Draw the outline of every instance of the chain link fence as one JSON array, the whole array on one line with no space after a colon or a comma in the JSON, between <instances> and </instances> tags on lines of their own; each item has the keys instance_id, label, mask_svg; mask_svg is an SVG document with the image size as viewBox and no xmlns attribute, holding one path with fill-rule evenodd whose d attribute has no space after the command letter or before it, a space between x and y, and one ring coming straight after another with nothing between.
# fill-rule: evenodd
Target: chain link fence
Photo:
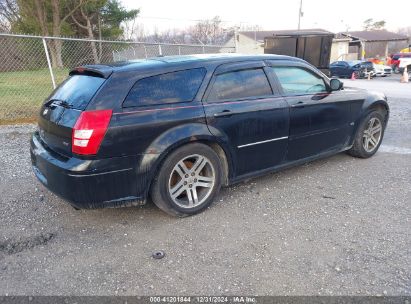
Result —
<instances>
[{"instance_id":1,"label":"chain link fence","mask_svg":"<svg viewBox=\"0 0 411 304\"><path fill-rule=\"evenodd\" d=\"M68 75L69 70L74 67L87 64L95 64L170 55L183 55L207 53L220 53L235 52L235 47L200 45L140 43L136 42L77 39L71 38L44 37L24 35L0 34L0 124L8 124L35 121L40 105L51 92L55 86L59 85Z\"/></svg>"}]
</instances>

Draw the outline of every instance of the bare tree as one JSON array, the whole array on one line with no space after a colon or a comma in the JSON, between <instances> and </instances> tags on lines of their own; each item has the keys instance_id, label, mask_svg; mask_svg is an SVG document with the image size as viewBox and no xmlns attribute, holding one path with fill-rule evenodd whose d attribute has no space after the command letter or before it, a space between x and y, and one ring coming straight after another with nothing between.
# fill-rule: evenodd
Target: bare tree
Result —
<instances>
[{"instance_id":1,"label":"bare tree","mask_svg":"<svg viewBox=\"0 0 411 304\"><path fill-rule=\"evenodd\" d=\"M90 12L86 12L83 8L84 7L80 7L79 17L75 17L75 14L71 15L71 17L75 24L86 31L88 36L88 38L93 40L95 39L93 31L93 24L95 24L96 23L92 20L98 17L98 15L99 11ZM96 43L94 41L90 41L93 59L96 64L101 62L100 61L101 51L100 53L100 57L97 51Z\"/></svg>"},{"instance_id":2,"label":"bare tree","mask_svg":"<svg viewBox=\"0 0 411 304\"><path fill-rule=\"evenodd\" d=\"M10 32L12 29L12 25L16 23L20 18L19 9L16 0L0 0L0 31L5 32Z\"/></svg>"},{"instance_id":3,"label":"bare tree","mask_svg":"<svg viewBox=\"0 0 411 304\"><path fill-rule=\"evenodd\" d=\"M215 44L218 37L222 34L223 30L221 26L221 21L220 17L216 16L212 19L204 20L199 22L188 30L191 35L199 42L203 44Z\"/></svg>"},{"instance_id":4,"label":"bare tree","mask_svg":"<svg viewBox=\"0 0 411 304\"><path fill-rule=\"evenodd\" d=\"M386 25L386 21L382 20L378 21L375 21L371 18L364 20L364 22L363 27L365 31L374 30L379 30L384 29L385 25Z\"/></svg>"}]
</instances>

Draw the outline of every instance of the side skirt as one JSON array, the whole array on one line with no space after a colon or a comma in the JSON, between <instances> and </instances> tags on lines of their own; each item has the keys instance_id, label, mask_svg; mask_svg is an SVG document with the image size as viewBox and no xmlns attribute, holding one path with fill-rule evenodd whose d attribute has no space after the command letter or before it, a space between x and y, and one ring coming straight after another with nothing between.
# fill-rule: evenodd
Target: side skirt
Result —
<instances>
[{"instance_id":1,"label":"side skirt","mask_svg":"<svg viewBox=\"0 0 411 304\"><path fill-rule=\"evenodd\" d=\"M291 162L281 164L276 166L253 172L232 178L229 182L229 186L233 185L245 180L254 178L271 173L297 166L311 162L317 160L332 156L350 149L352 146L345 146L341 149L332 150L324 152L320 154L299 160Z\"/></svg>"}]
</instances>

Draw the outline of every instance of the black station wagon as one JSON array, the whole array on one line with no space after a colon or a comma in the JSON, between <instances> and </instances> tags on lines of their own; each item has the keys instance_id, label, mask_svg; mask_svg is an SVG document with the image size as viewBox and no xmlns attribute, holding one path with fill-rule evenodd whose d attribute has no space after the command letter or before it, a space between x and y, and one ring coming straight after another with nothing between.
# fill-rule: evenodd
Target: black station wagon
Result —
<instances>
[{"instance_id":1,"label":"black station wagon","mask_svg":"<svg viewBox=\"0 0 411 304\"><path fill-rule=\"evenodd\" d=\"M293 57L270 55L249 56L230 54L161 57L115 64L82 66L71 71L69 77L47 98L40 111L38 131L33 134L31 142L31 155L34 173L47 188L68 201L76 208L93 208L141 205L150 197L157 206L169 214L180 216L198 213L210 205L222 185L226 186L255 176L296 165L344 151L356 157L367 158L375 153L381 143L389 114L386 96L352 88L344 88L339 79L330 79L305 61Z\"/></svg>"}]
</instances>

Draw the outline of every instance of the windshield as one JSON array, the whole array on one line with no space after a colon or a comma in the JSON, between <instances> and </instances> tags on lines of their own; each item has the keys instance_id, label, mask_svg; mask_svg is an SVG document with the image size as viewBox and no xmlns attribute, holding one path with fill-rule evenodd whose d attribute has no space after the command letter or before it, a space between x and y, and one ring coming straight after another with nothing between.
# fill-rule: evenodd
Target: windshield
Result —
<instances>
[{"instance_id":1,"label":"windshield","mask_svg":"<svg viewBox=\"0 0 411 304\"><path fill-rule=\"evenodd\" d=\"M49 100L57 100L65 102L66 105L72 108L77 109L83 110L100 87L106 79L103 78L84 75L74 75L65 80L50 97Z\"/></svg>"},{"instance_id":2,"label":"windshield","mask_svg":"<svg viewBox=\"0 0 411 304\"><path fill-rule=\"evenodd\" d=\"M360 61L351 61L347 63L351 66L349 67L351 67L360 63Z\"/></svg>"}]
</instances>

